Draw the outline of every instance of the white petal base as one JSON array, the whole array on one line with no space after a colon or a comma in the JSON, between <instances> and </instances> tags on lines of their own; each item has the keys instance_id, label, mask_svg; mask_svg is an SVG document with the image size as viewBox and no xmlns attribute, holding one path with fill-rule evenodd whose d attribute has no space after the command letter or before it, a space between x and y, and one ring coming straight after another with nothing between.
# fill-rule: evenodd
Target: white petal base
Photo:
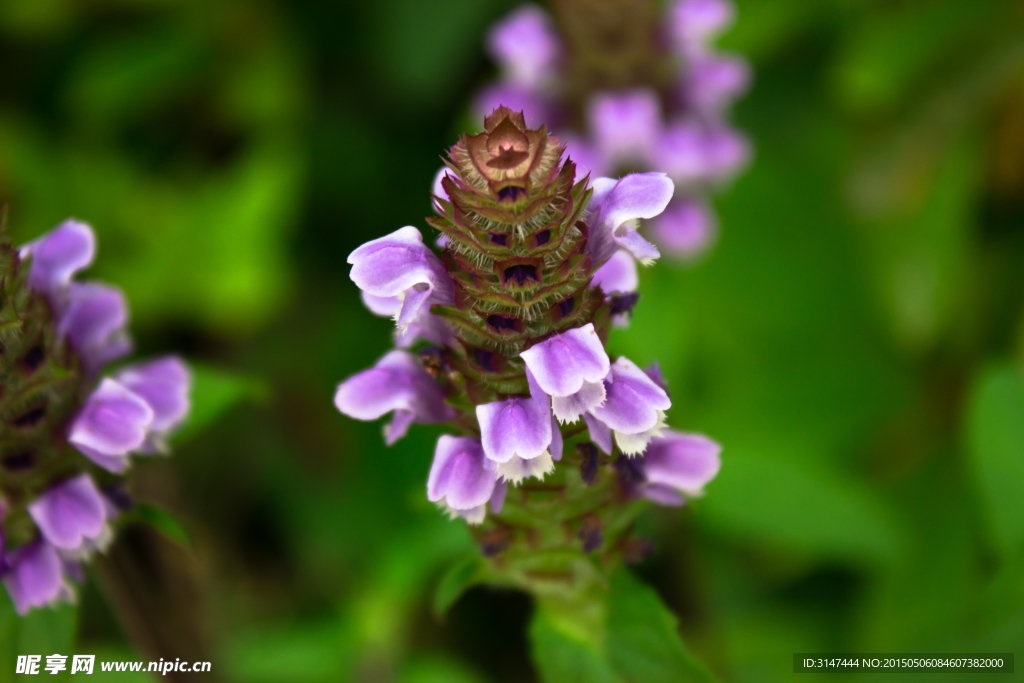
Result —
<instances>
[{"instance_id":1,"label":"white petal base","mask_svg":"<svg viewBox=\"0 0 1024 683\"><path fill-rule=\"evenodd\" d=\"M507 463L499 463L496 470L500 479L518 485L525 479L533 477L543 480L545 476L554 470L554 462L549 452L545 451L540 455L527 461L517 456L513 456Z\"/></svg>"}]
</instances>

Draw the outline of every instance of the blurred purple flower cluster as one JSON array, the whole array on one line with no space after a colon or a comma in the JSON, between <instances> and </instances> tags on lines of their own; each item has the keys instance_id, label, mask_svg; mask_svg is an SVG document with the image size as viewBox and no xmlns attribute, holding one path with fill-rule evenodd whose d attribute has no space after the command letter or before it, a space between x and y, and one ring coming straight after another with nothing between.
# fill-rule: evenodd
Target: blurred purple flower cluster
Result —
<instances>
[{"instance_id":1,"label":"blurred purple flower cluster","mask_svg":"<svg viewBox=\"0 0 1024 683\"><path fill-rule=\"evenodd\" d=\"M110 475L124 473L131 454L147 455L167 452L165 438L183 421L190 409L191 372L179 357L168 356L122 368L114 376L95 381L105 364L125 357L133 348L127 332L128 308L122 292L111 285L73 280L76 273L91 264L95 254L95 236L90 226L70 219L37 240L21 248L18 259L29 262L27 281L32 296L43 295L48 305L54 347L68 346L81 374L79 389L96 385L87 395L72 395L69 400L75 405L69 421L53 425L56 454L46 463L37 454L5 459L5 466L19 476L4 486L8 498L22 481L25 489L17 491L20 509L33 522L36 532L15 547L4 547L4 528L0 526L0 574L18 613L74 597L69 580L82 580L78 563L97 550L103 550L112 538L110 523L119 513L118 479ZM14 517L15 506L0 498L0 522ZM107 485L100 489L94 477L101 473ZM33 477L23 478L26 469Z\"/></svg>"},{"instance_id":2,"label":"blurred purple flower cluster","mask_svg":"<svg viewBox=\"0 0 1024 683\"><path fill-rule=\"evenodd\" d=\"M663 83L637 82L628 86L605 89L585 87L585 101L577 105L582 110L573 115L565 93L580 91L569 66L575 57L553 18L542 8L528 4L514 11L491 28L486 48L500 68L500 79L480 92L473 103L476 114L485 115L501 104L524 113L529 126L549 125L563 139L581 177L589 173L595 177L642 170L663 171L676 183L677 192L672 202L659 216L649 221L650 236L667 254L687 260L705 251L714 242L718 222L708 200L710 192L731 180L749 163L752 148L747 138L727 123L729 106L750 87L751 70L744 58L716 50L714 40L732 24L736 11L729 0L675 0L661 17L654 54L665 57L671 66L669 79ZM639 9L627 16L643 16Z\"/></svg>"}]
</instances>

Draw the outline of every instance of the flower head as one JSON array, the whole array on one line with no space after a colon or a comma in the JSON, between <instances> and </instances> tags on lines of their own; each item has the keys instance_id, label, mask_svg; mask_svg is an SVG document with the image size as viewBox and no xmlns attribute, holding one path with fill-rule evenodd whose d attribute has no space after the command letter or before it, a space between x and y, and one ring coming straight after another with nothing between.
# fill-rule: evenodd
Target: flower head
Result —
<instances>
[{"instance_id":1,"label":"flower head","mask_svg":"<svg viewBox=\"0 0 1024 683\"><path fill-rule=\"evenodd\" d=\"M166 436L184 419L189 409L190 373L181 359L170 357L125 367L114 377L99 378L106 363L129 354L132 345L127 333L128 307L124 295L114 286L75 279L78 272L90 265L96 253L96 238L89 225L71 219L17 251L0 234L0 270L7 274L0 286L0 315L6 320L19 320L22 324L5 332L3 356L18 364L19 371L2 375L2 395L26 397L15 413L9 416L1 455L0 482L5 501L0 502L0 575L19 613L72 597L71 579L83 580L77 561L105 549L113 536L110 521L117 510L96 483L115 489L120 483L113 475L126 471L132 453L166 452Z\"/></svg>"}]
</instances>

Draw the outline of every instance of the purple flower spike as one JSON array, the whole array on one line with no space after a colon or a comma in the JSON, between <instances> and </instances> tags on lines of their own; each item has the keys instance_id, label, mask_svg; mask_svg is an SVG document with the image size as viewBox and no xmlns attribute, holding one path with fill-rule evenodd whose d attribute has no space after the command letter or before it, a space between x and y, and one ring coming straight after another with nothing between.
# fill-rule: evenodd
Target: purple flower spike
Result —
<instances>
[{"instance_id":1,"label":"purple flower spike","mask_svg":"<svg viewBox=\"0 0 1024 683\"><path fill-rule=\"evenodd\" d=\"M649 378L641 369L624 357L620 357L612 366L608 377L605 381L606 397L605 403L589 412L614 431L617 444L625 455L635 455L643 452L651 438L659 434L664 424L664 413L672 404L666 392Z\"/></svg>"},{"instance_id":2,"label":"purple flower spike","mask_svg":"<svg viewBox=\"0 0 1024 683\"><path fill-rule=\"evenodd\" d=\"M488 458L496 463L507 463L515 457L526 460L549 454L547 450L552 441L552 428L550 400L531 377L528 371L527 376L530 381L531 397L514 397L504 400L476 406L476 414L480 426L484 451Z\"/></svg>"},{"instance_id":3,"label":"purple flower spike","mask_svg":"<svg viewBox=\"0 0 1024 683\"><path fill-rule=\"evenodd\" d=\"M707 136L702 126L692 121L685 121L672 124L665 132L656 151L654 165L669 175L676 184L692 185L703 181L709 172L707 153Z\"/></svg>"},{"instance_id":4,"label":"purple flower spike","mask_svg":"<svg viewBox=\"0 0 1024 683\"><path fill-rule=\"evenodd\" d=\"M427 484L428 499L456 512L469 513L460 515L475 524L482 521L488 501L494 504L492 498L497 484L497 475L495 471L486 467L486 459L480 442L473 438L442 435L438 440ZM500 510L504 495L497 506Z\"/></svg>"},{"instance_id":5,"label":"purple flower spike","mask_svg":"<svg viewBox=\"0 0 1024 683\"><path fill-rule=\"evenodd\" d=\"M32 607L43 607L70 597L71 591L64 579L61 559L55 549L44 541L37 541L29 545L19 548L8 555L8 569L3 580L7 590L18 614L24 616Z\"/></svg>"},{"instance_id":6,"label":"purple flower spike","mask_svg":"<svg viewBox=\"0 0 1024 683\"><path fill-rule=\"evenodd\" d=\"M107 506L101 494L88 474L83 474L49 489L28 506L29 513L47 542L57 548L67 551L86 551L96 547L102 547L111 536L107 522Z\"/></svg>"},{"instance_id":7,"label":"purple flower spike","mask_svg":"<svg viewBox=\"0 0 1024 683\"><path fill-rule=\"evenodd\" d=\"M656 94L650 90L644 88L619 93L603 93L593 96L590 102L588 115L591 129L601 154L613 164L634 163L646 164L650 160L661 133L662 120L660 103Z\"/></svg>"},{"instance_id":8,"label":"purple flower spike","mask_svg":"<svg viewBox=\"0 0 1024 683\"><path fill-rule=\"evenodd\" d=\"M492 28L487 40L488 51L497 63L502 67L510 81L526 88L536 88L550 78L561 51L561 44L548 16L541 8L531 5L526 5L514 11Z\"/></svg>"},{"instance_id":9,"label":"purple flower spike","mask_svg":"<svg viewBox=\"0 0 1024 683\"><path fill-rule=\"evenodd\" d=\"M403 327L415 321L424 306L435 303L450 304L454 302L454 285L448 277L440 260L424 244L419 230L410 225L386 236L362 245L349 255L348 263L353 265L350 276L361 290L376 297L397 297L403 301L396 317L397 324Z\"/></svg>"},{"instance_id":10,"label":"purple flower spike","mask_svg":"<svg viewBox=\"0 0 1024 683\"><path fill-rule=\"evenodd\" d=\"M688 56L701 49L711 40L727 28L733 22L735 15L735 7L727 0L681 0L672 7L670 16L672 36L678 49L684 56Z\"/></svg>"},{"instance_id":11,"label":"purple flower spike","mask_svg":"<svg viewBox=\"0 0 1024 683\"><path fill-rule=\"evenodd\" d=\"M133 365L123 369L116 376L117 381L144 399L153 411L154 416L149 431L161 434L166 434L178 426L190 410L191 374L186 364L178 356L167 356L147 362Z\"/></svg>"},{"instance_id":12,"label":"purple flower spike","mask_svg":"<svg viewBox=\"0 0 1024 683\"><path fill-rule=\"evenodd\" d=\"M715 55L693 60L685 80L684 88L687 100L696 109L707 117L716 116L735 99L747 90L751 77L750 68L746 61L739 57L722 55Z\"/></svg>"},{"instance_id":13,"label":"purple flower spike","mask_svg":"<svg viewBox=\"0 0 1024 683\"><path fill-rule=\"evenodd\" d=\"M72 424L67 440L81 452L103 468L116 473L122 472L126 467L128 454L143 445L154 418L154 411L144 399L115 380L107 378L102 380L99 386L88 398L85 405Z\"/></svg>"},{"instance_id":14,"label":"purple flower spike","mask_svg":"<svg viewBox=\"0 0 1024 683\"><path fill-rule=\"evenodd\" d=\"M574 422L584 413L604 402L603 378L608 374L610 362L593 324L589 323L583 327L572 329L543 341L520 354L540 389L553 398L552 405L555 416L562 422Z\"/></svg>"},{"instance_id":15,"label":"purple flower spike","mask_svg":"<svg viewBox=\"0 0 1024 683\"><path fill-rule=\"evenodd\" d=\"M115 287L96 283L71 283L67 291L66 300L61 307L58 322L58 334L67 337L80 356L87 373L94 374L105 364L131 353L132 345L125 328L128 322L128 308L123 293Z\"/></svg>"},{"instance_id":16,"label":"purple flower spike","mask_svg":"<svg viewBox=\"0 0 1024 683\"><path fill-rule=\"evenodd\" d=\"M635 291L639 285L639 281L636 261L628 251L618 249L609 260L594 273L591 284L595 286L600 286L606 294L617 293L625 294Z\"/></svg>"},{"instance_id":17,"label":"purple flower spike","mask_svg":"<svg viewBox=\"0 0 1024 683\"><path fill-rule=\"evenodd\" d=\"M587 247L594 265L599 267L609 260L620 247L627 250L642 263L648 264L660 255L657 249L636 232L635 219L646 219L659 215L668 205L674 191L673 182L663 173L653 172L628 175L620 179L598 178L592 183L593 193L587 214L590 231Z\"/></svg>"},{"instance_id":18,"label":"purple flower spike","mask_svg":"<svg viewBox=\"0 0 1024 683\"><path fill-rule=\"evenodd\" d=\"M644 494L663 504L682 504L683 500L677 491L692 497L702 496L704 486L716 476L721 467L721 445L703 435L682 433L666 429L662 436L652 440L648 446L642 464L648 486L655 489Z\"/></svg>"},{"instance_id":19,"label":"purple flower spike","mask_svg":"<svg viewBox=\"0 0 1024 683\"><path fill-rule=\"evenodd\" d=\"M389 446L402 437L413 422L423 424L449 421L455 417L455 411L444 402L444 391L408 352L396 350L388 353L376 363L374 367L352 376L339 385L335 397L335 404L339 411L351 417L367 421L374 420L390 412L394 412L392 423L385 430L386 441Z\"/></svg>"},{"instance_id":20,"label":"purple flower spike","mask_svg":"<svg viewBox=\"0 0 1024 683\"><path fill-rule=\"evenodd\" d=\"M20 253L21 258L32 257L29 272L29 285L37 291L51 298L51 302L55 304L61 291L69 285L74 274L91 264L95 255L96 243L94 232L88 224L69 219L34 241L22 247Z\"/></svg>"},{"instance_id":21,"label":"purple flower spike","mask_svg":"<svg viewBox=\"0 0 1024 683\"><path fill-rule=\"evenodd\" d=\"M664 213L652 220L652 230L655 240L662 249L674 255L689 258L705 252L714 240L717 230L715 218L709 207L702 200L684 199L671 203Z\"/></svg>"}]
</instances>

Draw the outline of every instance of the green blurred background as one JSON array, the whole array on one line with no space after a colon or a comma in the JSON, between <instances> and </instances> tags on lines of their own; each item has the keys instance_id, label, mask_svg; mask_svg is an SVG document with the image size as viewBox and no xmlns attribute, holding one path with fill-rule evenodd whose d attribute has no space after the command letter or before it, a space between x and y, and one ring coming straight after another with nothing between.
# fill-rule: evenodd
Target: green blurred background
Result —
<instances>
[{"instance_id":1,"label":"green blurred background","mask_svg":"<svg viewBox=\"0 0 1024 683\"><path fill-rule=\"evenodd\" d=\"M141 353L179 349L198 365L196 416L170 459L137 466L133 486L140 498L172 510L191 540L176 544L144 530L127 530L82 593L76 626L68 610L39 613L13 637L12 616L0 616L0 640L37 637L74 652L134 660L141 648L214 663L205 680L252 682L384 681L434 683L536 681L525 633L531 605L522 595L474 588L439 621L430 608L444 568L474 549L461 523L449 523L424 498L435 429L419 428L390 450L381 444L380 427L339 416L330 402L336 382L373 362L389 345L392 323L364 311L344 260L358 244L411 223L424 229L431 177L463 126L472 92L495 74L482 49L485 27L517 4L509 0L1 0L0 5L0 194L15 241L28 240L71 214L95 225L101 246L92 274L126 289ZM610 349L642 364L659 359L673 390L672 426L710 434L724 445L722 472L704 497L682 510L651 510L643 524L659 551L636 568L678 615L687 644L725 681L826 680L792 673L793 652L1024 652L1024 466L1024 13L1020 3L977 0L739 0L739 21L722 44L751 58L757 79L734 117L756 142L755 164L718 201L722 240L698 266L683 269L665 261L642 274L642 297L630 330L613 333Z\"/></svg>"}]
</instances>

